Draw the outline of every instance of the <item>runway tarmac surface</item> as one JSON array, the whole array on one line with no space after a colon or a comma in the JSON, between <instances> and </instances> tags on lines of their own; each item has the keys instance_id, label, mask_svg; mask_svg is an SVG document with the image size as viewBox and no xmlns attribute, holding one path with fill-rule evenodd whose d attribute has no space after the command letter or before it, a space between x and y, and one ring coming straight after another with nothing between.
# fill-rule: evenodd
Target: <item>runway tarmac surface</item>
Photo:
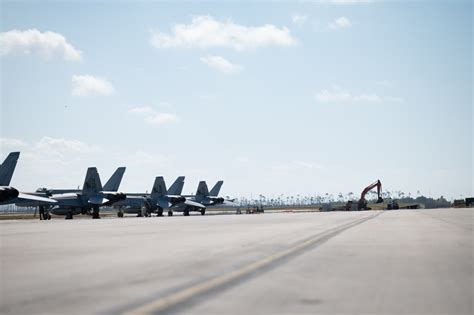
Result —
<instances>
[{"instance_id":1,"label":"runway tarmac surface","mask_svg":"<svg viewBox=\"0 0 474 315\"><path fill-rule=\"evenodd\" d=\"M135 218L91 220L0 221L0 314L229 314L347 314L360 313L387 314L473 314L473 235L474 209L437 209L433 210L413 210L309 213L277 213L253 215L178 216L155 218Z\"/></svg>"}]
</instances>

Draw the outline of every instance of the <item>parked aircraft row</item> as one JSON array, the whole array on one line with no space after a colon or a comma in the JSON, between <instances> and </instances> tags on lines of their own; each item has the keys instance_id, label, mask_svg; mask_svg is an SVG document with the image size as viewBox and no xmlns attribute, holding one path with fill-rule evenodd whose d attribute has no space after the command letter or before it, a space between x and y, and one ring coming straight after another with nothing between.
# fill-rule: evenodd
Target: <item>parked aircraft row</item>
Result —
<instances>
[{"instance_id":1,"label":"parked aircraft row","mask_svg":"<svg viewBox=\"0 0 474 315\"><path fill-rule=\"evenodd\" d=\"M171 216L176 212L182 212L186 217L192 211L197 211L204 215L207 207L233 202L218 196L224 181L220 181L209 191L205 180L199 183L196 195L182 195L185 177L181 175L167 190L163 176L156 177L150 193L130 193L118 192L126 167L119 167L103 187L96 167L88 168L82 189L69 189L39 188L35 192L21 193L15 188L9 186L20 152L11 152L0 167L0 204L14 204L21 207L38 207L41 219L51 219L50 213L58 215L65 215L67 219L72 219L74 215L83 214L89 214L94 218L99 218L100 207L111 206L117 209L118 216L122 217L124 213L133 213L139 216L150 216L154 214L161 217L165 211Z\"/></svg>"}]
</instances>

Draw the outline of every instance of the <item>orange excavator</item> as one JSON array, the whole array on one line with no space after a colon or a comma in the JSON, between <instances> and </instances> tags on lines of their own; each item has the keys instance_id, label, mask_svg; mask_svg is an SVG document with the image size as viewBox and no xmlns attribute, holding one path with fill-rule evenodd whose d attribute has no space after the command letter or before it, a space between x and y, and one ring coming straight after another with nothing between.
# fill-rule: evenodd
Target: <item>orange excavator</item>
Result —
<instances>
[{"instance_id":1,"label":"orange excavator","mask_svg":"<svg viewBox=\"0 0 474 315\"><path fill-rule=\"evenodd\" d=\"M377 190L378 198L376 203L382 203L383 199L381 195L382 193L382 185L379 179L377 181L368 186L362 191L360 199L358 202L358 210L370 210L370 209L367 205L367 201L365 198L366 194L374 188L377 187Z\"/></svg>"}]
</instances>

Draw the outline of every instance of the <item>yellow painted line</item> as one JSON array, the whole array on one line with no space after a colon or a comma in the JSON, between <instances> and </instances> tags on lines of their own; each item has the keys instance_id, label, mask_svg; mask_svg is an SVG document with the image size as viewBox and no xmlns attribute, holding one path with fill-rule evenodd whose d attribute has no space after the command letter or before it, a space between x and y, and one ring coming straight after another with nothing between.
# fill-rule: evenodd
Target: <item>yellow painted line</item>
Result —
<instances>
[{"instance_id":1,"label":"yellow painted line","mask_svg":"<svg viewBox=\"0 0 474 315\"><path fill-rule=\"evenodd\" d=\"M214 289L232 282L279 260L289 256L314 244L325 237L335 233L341 232L346 229L370 219L378 215L377 214L342 225L316 235L304 241L278 253L272 255L231 272L181 290L143 305L131 310L124 312L124 314L131 315L135 315L156 314L166 310L173 306L186 301L194 297L210 291Z\"/></svg>"}]
</instances>

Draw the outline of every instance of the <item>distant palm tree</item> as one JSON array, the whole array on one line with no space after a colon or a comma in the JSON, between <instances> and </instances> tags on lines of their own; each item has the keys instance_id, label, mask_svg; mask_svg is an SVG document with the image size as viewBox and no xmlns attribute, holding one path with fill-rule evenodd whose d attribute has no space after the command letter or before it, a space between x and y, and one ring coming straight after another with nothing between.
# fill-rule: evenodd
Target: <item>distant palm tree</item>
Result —
<instances>
[{"instance_id":1,"label":"distant palm tree","mask_svg":"<svg viewBox=\"0 0 474 315\"><path fill-rule=\"evenodd\" d=\"M346 195L348 195L348 200L352 200L353 198L354 193L352 192L350 192Z\"/></svg>"},{"instance_id":2,"label":"distant palm tree","mask_svg":"<svg viewBox=\"0 0 474 315\"><path fill-rule=\"evenodd\" d=\"M338 196L339 200L339 202L342 202L344 197L343 196L342 192L340 192Z\"/></svg>"}]
</instances>

